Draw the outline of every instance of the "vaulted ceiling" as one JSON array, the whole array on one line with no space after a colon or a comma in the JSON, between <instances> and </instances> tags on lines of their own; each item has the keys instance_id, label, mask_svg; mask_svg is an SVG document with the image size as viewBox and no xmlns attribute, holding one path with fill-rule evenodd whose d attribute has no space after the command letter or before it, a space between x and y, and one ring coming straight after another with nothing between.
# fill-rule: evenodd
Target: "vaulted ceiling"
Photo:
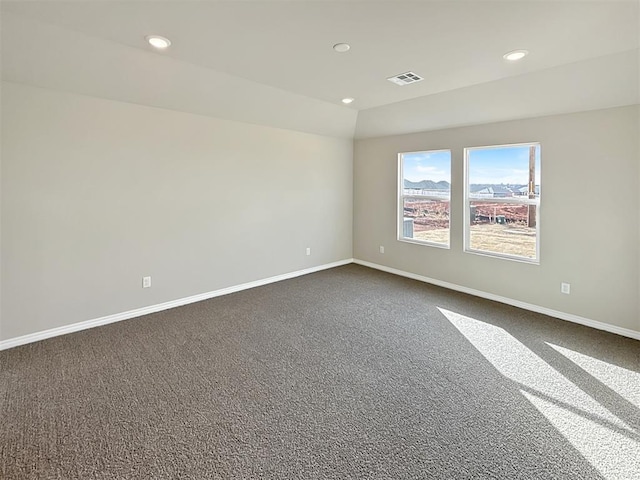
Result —
<instances>
[{"instance_id":1,"label":"vaulted ceiling","mask_svg":"<svg viewBox=\"0 0 640 480\"><path fill-rule=\"evenodd\" d=\"M46 1L2 1L2 79L177 110L330 135L363 137L638 103L640 12L638 1L373 1L266 1L94 1L72 2ZM423 81L400 88L385 78L410 70L424 77ZM144 40L149 33L170 37L172 46L164 52L154 51ZM520 62L506 62L503 53L522 48L531 53ZM349 52L337 54L331 46L342 41L351 45ZM344 97L356 98L348 107L339 102Z\"/></svg>"}]
</instances>

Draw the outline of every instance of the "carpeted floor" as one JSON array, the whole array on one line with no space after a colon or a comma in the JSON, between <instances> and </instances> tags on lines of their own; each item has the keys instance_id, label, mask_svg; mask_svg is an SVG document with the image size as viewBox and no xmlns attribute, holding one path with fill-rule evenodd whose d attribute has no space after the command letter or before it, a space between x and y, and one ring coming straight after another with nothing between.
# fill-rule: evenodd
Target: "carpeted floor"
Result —
<instances>
[{"instance_id":1,"label":"carpeted floor","mask_svg":"<svg viewBox=\"0 0 640 480\"><path fill-rule=\"evenodd\" d=\"M0 352L0 477L6 479L139 479L143 478L300 479L622 479L640 472L640 342L354 265L349 265L179 308Z\"/></svg>"}]
</instances>

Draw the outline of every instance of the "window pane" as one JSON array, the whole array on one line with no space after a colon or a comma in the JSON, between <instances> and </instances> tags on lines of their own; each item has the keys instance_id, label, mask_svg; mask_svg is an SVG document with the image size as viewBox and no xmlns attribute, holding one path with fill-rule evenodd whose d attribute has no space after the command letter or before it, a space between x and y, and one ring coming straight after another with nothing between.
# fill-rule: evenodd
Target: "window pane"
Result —
<instances>
[{"instance_id":1,"label":"window pane","mask_svg":"<svg viewBox=\"0 0 640 480\"><path fill-rule=\"evenodd\" d=\"M481 201L470 201L469 249L505 255L517 256L529 259L536 259L536 252L537 231L536 224L536 206L485 202Z\"/></svg>"},{"instance_id":2,"label":"window pane","mask_svg":"<svg viewBox=\"0 0 640 480\"><path fill-rule=\"evenodd\" d=\"M467 203L466 207L469 221L465 226L466 235L465 250L520 258L524 260L538 260L539 214L540 182L540 145L536 143L518 145L470 148L465 149L466 161L465 165L467 181L466 188ZM528 205L529 201L537 205Z\"/></svg>"},{"instance_id":3,"label":"window pane","mask_svg":"<svg viewBox=\"0 0 640 480\"><path fill-rule=\"evenodd\" d=\"M451 154L449 150L404 153L400 155L400 182L401 188L400 199L402 212L399 216L399 237L449 246L449 203L451 187ZM406 198L404 195L421 196L426 198Z\"/></svg>"},{"instance_id":4,"label":"window pane","mask_svg":"<svg viewBox=\"0 0 640 480\"><path fill-rule=\"evenodd\" d=\"M401 155L403 180L403 195L420 195L437 196L445 198L449 198L450 194L450 182L451 178L450 167L450 160L451 156L450 151L433 151L431 152L419 152L405 153Z\"/></svg>"},{"instance_id":5,"label":"window pane","mask_svg":"<svg viewBox=\"0 0 640 480\"><path fill-rule=\"evenodd\" d=\"M540 145L518 145L514 146L467 149L468 166L469 198L476 199L521 197L538 198L540 193ZM534 151L534 162L530 165L530 155L532 147Z\"/></svg>"},{"instance_id":6,"label":"window pane","mask_svg":"<svg viewBox=\"0 0 640 480\"><path fill-rule=\"evenodd\" d=\"M449 245L449 200L433 200L409 198L405 198L403 204L403 221L401 233L401 237L435 243Z\"/></svg>"}]
</instances>

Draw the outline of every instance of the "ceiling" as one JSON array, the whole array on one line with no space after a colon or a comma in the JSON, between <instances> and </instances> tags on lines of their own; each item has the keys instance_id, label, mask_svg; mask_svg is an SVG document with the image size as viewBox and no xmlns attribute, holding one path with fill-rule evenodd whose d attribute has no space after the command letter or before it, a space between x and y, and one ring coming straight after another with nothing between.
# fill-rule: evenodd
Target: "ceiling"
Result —
<instances>
[{"instance_id":1,"label":"ceiling","mask_svg":"<svg viewBox=\"0 0 640 480\"><path fill-rule=\"evenodd\" d=\"M136 49L138 55L161 57L196 74L225 76L226 83L251 83L356 111L378 108L410 100L442 95L495 82L499 82L637 50L640 42L640 15L637 1L552 1L328 1L87 1L82 2L36 1L2 1L2 12L12 18L35 19L39 24L59 27L93 41L109 42L111 48ZM425 78L421 82L401 87L388 82L386 77L412 70ZM147 34L160 34L172 40L172 47L162 53L155 51L144 41ZM7 54L8 80L16 79L19 59L3 46L3 57ZM515 49L527 49L531 53L520 62L506 62L502 54ZM28 39L9 38L7 42L17 53ZM338 42L350 43L351 51L337 54L331 47ZM345 96L356 100L349 107L339 103Z\"/></svg>"}]
</instances>

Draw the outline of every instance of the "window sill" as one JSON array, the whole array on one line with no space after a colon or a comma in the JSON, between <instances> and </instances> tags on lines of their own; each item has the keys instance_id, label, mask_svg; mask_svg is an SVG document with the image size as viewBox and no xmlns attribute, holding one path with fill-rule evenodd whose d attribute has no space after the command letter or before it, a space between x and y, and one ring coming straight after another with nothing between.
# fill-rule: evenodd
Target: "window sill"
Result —
<instances>
[{"instance_id":1,"label":"window sill","mask_svg":"<svg viewBox=\"0 0 640 480\"><path fill-rule=\"evenodd\" d=\"M506 254L502 254L480 250L476 250L464 248L464 253L472 254L476 255L504 260L508 260L517 262L522 263L534 265L540 265L540 258L531 259L524 257Z\"/></svg>"},{"instance_id":2,"label":"window sill","mask_svg":"<svg viewBox=\"0 0 640 480\"><path fill-rule=\"evenodd\" d=\"M402 237L398 237L397 240L401 242L407 243L424 246L434 247L443 249L450 250L450 245L448 244L437 243L433 242L423 241Z\"/></svg>"}]
</instances>

